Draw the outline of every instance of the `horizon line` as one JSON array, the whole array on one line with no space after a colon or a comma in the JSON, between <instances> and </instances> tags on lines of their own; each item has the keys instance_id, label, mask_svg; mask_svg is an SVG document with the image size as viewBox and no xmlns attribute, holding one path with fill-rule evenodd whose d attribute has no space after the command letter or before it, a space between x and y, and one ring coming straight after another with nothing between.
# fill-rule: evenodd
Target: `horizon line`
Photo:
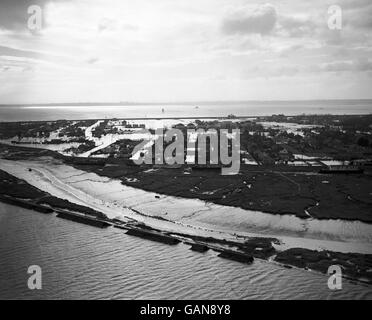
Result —
<instances>
[{"instance_id":1,"label":"horizon line","mask_svg":"<svg viewBox=\"0 0 372 320\"><path fill-rule=\"evenodd\" d=\"M283 100L212 100L190 101L183 101L143 102L126 101L112 102L104 102L100 101L94 102L61 102L39 103L1 103L0 107L23 106L89 106L99 106L106 105L113 106L150 105L176 105L180 104L189 105L218 104L231 103L235 104L242 103L277 103L300 102L326 102L367 101L371 101L372 103L372 98L363 98L359 99L311 99Z\"/></svg>"}]
</instances>

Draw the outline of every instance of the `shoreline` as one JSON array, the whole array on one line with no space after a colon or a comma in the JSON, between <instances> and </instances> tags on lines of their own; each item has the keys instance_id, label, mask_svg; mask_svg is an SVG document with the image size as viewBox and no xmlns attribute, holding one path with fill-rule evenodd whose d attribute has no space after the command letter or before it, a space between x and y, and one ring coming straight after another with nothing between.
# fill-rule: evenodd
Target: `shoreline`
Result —
<instances>
[{"instance_id":1,"label":"shoreline","mask_svg":"<svg viewBox=\"0 0 372 320\"><path fill-rule=\"evenodd\" d=\"M167 196L173 196L188 199L198 199L220 205L247 210L256 211L269 214L282 216L291 215L304 219L309 218L307 211L310 209L318 209L317 203L322 203L327 202L326 197L313 194L311 190L308 195L296 197L296 194L288 194L289 197L296 201L296 206L294 210L290 208L293 203L278 204L274 210L264 206L260 203L255 201L255 199L270 198L266 193L267 179L273 178L273 180L283 175L284 169L286 175L295 176L299 179L309 173L314 173L314 169L309 169L303 173L298 168L288 172L288 168L257 168L257 166L242 165L242 175L245 175L244 180L248 174L254 178L266 176L266 179L259 186L259 195L263 195L263 197L255 196L251 196L252 202L247 204L246 197L236 197L233 199L225 199L223 192L209 194L212 185L214 190L218 190L224 188L226 179L230 179L234 185L226 191L231 194L240 189L244 189L244 185L241 176L231 178L219 176L213 177L207 173L184 175L184 167L170 170L165 168L156 169L153 171L147 172L154 167L151 165L143 166L137 173L131 173L120 179L122 184L127 186ZM351 216L347 214L340 214L340 206L336 203L328 210L316 213L311 212L311 218L319 220L349 221L351 222L358 221L372 225L372 216L366 213L368 210L364 209L363 213L358 211L356 216ZM67 158L67 163L80 170L91 172L104 177L113 178L117 178L116 174L112 172L112 169L101 168L96 166L82 165L71 163ZM191 186L200 183L200 179L204 180L202 186L198 185L197 193L183 186L176 185L175 179L189 180L193 179L193 182L188 182L187 186ZM316 170L318 180L343 180L344 177L318 174ZM278 188L283 190L287 187L290 188L290 184L279 180ZM124 172L129 168L125 165L112 165L120 172ZM361 200L360 205L365 205Z\"/></svg>"},{"instance_id":2,"label":"shoreline","mask_svg":"<svg viewBox=\"0 0 372 320\"><path fill-rule=\"evenodd\" d=\"M368 276L354 277L360 273L361 265L355 265L353 269L345 269L350 267L350 260L359 261L366 258L368 268L372 262L372 255L366 255L354 253L349 254L327 251L318 251L301 248L294 248L282 251L276 251L272 245L278 239L262 238L252 238L244 243L235 242L227 240L222 240L209 237L196 236L174 232L174 233L165 232L153 228L141 223L133 225L127 224L124 225L115 223L112 219L95 219L96 223L83 222L84 219L92 220L86 216L80 216L81 219L70 219L77 214L64 212L65 216L63 218L72 222L81 223L99 228L103 228L111 226L126 230L126 234L139 237L146 240L160 242L167 245L176 245L181 242L190 246L190 250L202 253L209 250L217 251L219 257L245 264L250 264L256 259L267 261L269 263L275 263L287 269L295 268L323 274L327 274L328 265L339 263L343 268L345 273L342 277L346 280L363 285L372 286L372 277L367 270ZM7 202L1 197L0 202L18 206L20 202L15 199L14 203ZM34 207L30 207L29 210L41 212ZM55 217L60 217L58 212ZM328 260L329 264L324 265ZM57 211L52 209L52 213ZM323 259L327 257L327 261Z\"/></svg>"},{"instance_id":3,"label":"shoreline","mask_svg":"<svg viewBox=\"0 0 372 320\"><path fill-rule=\"evenodd\" d=\"M244 262L251 261L249 257L267 260L273 260L285 267L289 266L304 269L308 269L323 273L327 273L327 269L330 264L340 263L344 268L345 278L365 284L372 284L372 275L369 271L372 264L372 255L368 254L351 253L347 254L339 252L327 251L319 251L302 248L293 248L282 251L279 251L272 245L279 244L279 239L265 237L259 238L245 238L245 242L236 242L224 239L219 239L197 235L192 235L179 232L164 231L148 226L144 223L138 222L119 222L109 218L98 211L94 219L103 223L129 230L143 230L133 234L137 236L154 241L151 237L151 233L155 233L157 237L168 239L167 241L177 241L190 244L190 240L195 244L203 245L213 250L222 252L223 257ZM40 197L35 199L37 203L42 203L43 199L50 197L56 201L65 201L49 195L21 180L0 170L2 177L2 189L6 192L12 192L7 190L14 190L11 186L22 184L23 188L15 198L15 202L19 202L20 198L27 199L32 195L26 190L31 189L35 195L38 191ZM92 215L91 209L83 206L77 206L83 216L88 212L91 217ZM53 205L46 207L39 204L42 207L51 209L58 212L59 208L54 208ZM23 202L33 203L33 200L20 200ZM70 215L77 215L66 210L65 214ZM231 248L235 248L232 252Z\"/></svg>"},{"instance_id":4,"label":"shoreline","mask_svg":"<svg viewBox=\"0 0 372 320\"><path fill-rule=\"evenodd\" d=\"M0 144L0 151L9 150L4 159L13 160L23 160L36 157L51 157L82 171L94 173L105 178L119 179L123 185L162 195L180 197L186 199L197 199L220 205L247 210L282 216L292 215L302 219L311 218L324 221L330 220L351 222L358 221L368 224L372 224L372 217L369 213L371 204L362 200L358 200L359 196L352 195L352 201L340 203L340 197L345 195L345 192L356 192L361 189L366 189L370 183L371 172L360 175L349 176L322 174L318 172L318 168L310 167L289 167L261 165L261 166L241 164L241 173L236 176L214 176L206 172L193 173L185 175L184 170L188 165L184 165L177 169L157 168L153 170L153 165L132 166L119 159L97 159L65 156L55 151L23 146ZM359 185L357 189L352 186L362 183L366 184L366 188ZM275 188L271 194L266 192L269 184L271 189ZM256 186L247 190L247 182ZM298 192L296 184L302 185L302 190ZM347 191L342 190L341 186L347 186ZM227 178L230 182L230 186L226 187ZM329 185L323 185L322 181L326 181ZM330 196L334 196L334 201L330 200ZM192 190L197 185L198 191ZM308 209L312 209L310 217ZM333 190L328 189L332 184ZM226 192L229 197L224 198ZM352 217L348 212L353 212Z\"/></svg>"},{"instance_id":5,"label":"shoreline","mask_svg":"<svg viewBox=\"0 0 372 320\"><path fill-rule=\"evenodd\" d=\"M147 222L154 226L159 226L164 230L179 230L184 229L197 234L206 233L228 235L235 239L237 233L243 236L249 236L280 237L286 243L293 247L299 244L310 249L325 248L335 251L345 252L346 247L350 251L365 253L372 252L371 244L372 226L359 221L355 221L304 219L291 215L275 215L215 204L204 200L183 198L178 196L165 196L138 188L125 186L118 178L110 178L90 172L79 170L60 161L49 157L43 157L29 161L18 161L2 160L1 168L19 178L27 181L34 186L54 195L102 212L111 217L135 217L140 221Z\"/></svg>"},{"instance_id":6,"label":"shoreline","mask_svg":"<svg viewBox=\"0 0 372 320\"><path fill-rule=\"evenodd\" d=\"M131 121L138 120L142 121L149 120L209 120L207 119L216 120L236 120L256 119L261 118L268 117L271 115L264 115L235 115L233 119L227 116L174 116L164 117L163 115L147 117L113 117L113 119L118 120L127 120ZM42 123L50 121L54 122L60 120L58 119L54 120L34 120L28 121L22 120L18 120L0 121L0 123L14 123L25 122ZM96 118L85 118L83 119L79 118L73 119L74 118L63 119L69 121L103 121L108 119L106 118L94 117ZM334 115L341 116L348 116L352 117L363 116L371 116L372 112L368 113L355 113L345 114L343 113ZM292 114L288 117L304 116L324 116L328 114L320 113L312 113L304 114L301 112L297 114ZM35 108L31 106L27 107L24 108ZM39 108L44 108L48 109L48 106ZM5 108L8 106L2 106Z\"/></svg>"}]
</instances>

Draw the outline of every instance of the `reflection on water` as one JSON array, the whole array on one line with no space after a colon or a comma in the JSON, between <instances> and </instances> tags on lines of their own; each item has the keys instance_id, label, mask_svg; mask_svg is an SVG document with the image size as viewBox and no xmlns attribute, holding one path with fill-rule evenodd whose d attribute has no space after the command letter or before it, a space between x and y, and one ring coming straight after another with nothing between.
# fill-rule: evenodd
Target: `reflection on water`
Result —
<instances>
[{"instance_id":1,"label":"reflection on water","mask_svg":"<svg viewBox=\"0 0 372 320\"><path fill-rule=\"evenodd\" d=\"M0 106L0 117L1 121L15 121L58 120L63 119L70 120L87 119L120 118L147 118L154 117L158 118L167 117L213 117L226 116L229 114L234 114L238 116L259 116L276 114L280 113L288 115L305 114L370 114L372 109L372 100L355 100L353 101L343 100L337 101L271 101L261 102L257 101L237 102L209 103L190 104L138 105L116 106L58 106L42 107L34 106L30 107L8 106Z\"/></svg>"},{"instance_id":2,"label":"reflection on water","mask_svg":"<svg viewBox=\"0 0 372 320\"><path fill-rule=\"evenodd\" d=\"M187 245L170 246L126 235L122 230L111 228L102 230L57 218L53 215L45 215L0 203L0 298L97 299L172 299L261 299L265 298L280 299L372 299L372 291L370 287L344 281L343 290L336 292L330 291L327 286L327 276L296 269L287 269L269 262L257 260L250 266L219 258L211 251L203 254L190 251ZM34 264L41 266L43 273L43 289L31 291L27 287L27 267Z\"/></svg>"}]
</instances>

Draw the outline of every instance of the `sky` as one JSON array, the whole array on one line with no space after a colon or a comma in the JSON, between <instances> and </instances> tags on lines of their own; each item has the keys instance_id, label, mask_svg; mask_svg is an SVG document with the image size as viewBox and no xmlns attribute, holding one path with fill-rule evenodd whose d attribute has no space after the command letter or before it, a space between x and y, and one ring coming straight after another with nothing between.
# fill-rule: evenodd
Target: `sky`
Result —
<instances>
[{"instance_id":1,"label":"sky","mask_svg":"<svg viewBox=\"0 0 372 320\"><path fill-rule=\"evenodd\" d=\"M0 103L116 102L121 101L144 102L157 102L247 100L365 99L372 98L371 82L372 76L372 0L273 0L268 1L228 0L0 0ZM31 17L26 8L35 4L42 8L42 29L37 31L28 29L27 21ZM327 9L332 5L338 5L342 11L342 29L329 29L328 22L330 15Z\"/></svg>"}]
</instances>

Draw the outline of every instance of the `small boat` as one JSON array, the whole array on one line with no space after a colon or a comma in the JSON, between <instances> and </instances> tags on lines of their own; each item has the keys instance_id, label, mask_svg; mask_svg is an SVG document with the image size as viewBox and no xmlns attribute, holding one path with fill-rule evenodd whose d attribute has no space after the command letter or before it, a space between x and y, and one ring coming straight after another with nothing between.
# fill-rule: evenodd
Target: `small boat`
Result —
<instances>
[{"instance_id":1,"label":"small boat","mask_svg":"<svg viewBox=\"0 0 372 320\"><path fill-rule=\"evenodd\" d=\"M252 263L254 260L253 256L243 253L237 251L227 250L223 250L218 256L222 258L223 258L240 262L245 263Z\"/></svg>"},{"instance_id":2,"label":"small boat","mask_svg":"<svg viewBox=\"0 0 372 320\"><path fill-rule=\"evenodd\" d=\"M65 211L60 210L56 210L57 213L57 217L67 220L68 220L88 225L101 228L105 228L109 226L110 226L110 224L104 221L91 217L84 215L77 214Z\"/></svg>"},{"instance_id":3,"label":"small boat","mask_svg":"<svg viewBox=\"0 0 372 320\"><path fill-rule=\"evenodd\" d=\"M209 250L209 247L203 244L198 243L194 243L192 244L191 245L190 250L200 252L205 252Z\"/></svg>"},{"instance_id":4,"label":"small boat","mask_svg":"<svg viewBox=\"0 0 372 320\"><path fill-rule=\"evenodd\" d=\"M135 228L133 227L126 232L126 234L139 237L150 240L155 241L161 242L167 244L174 245L180 243L180 240L176 238L160 232L139 228Z\"/></svg>"}]
</instances>

